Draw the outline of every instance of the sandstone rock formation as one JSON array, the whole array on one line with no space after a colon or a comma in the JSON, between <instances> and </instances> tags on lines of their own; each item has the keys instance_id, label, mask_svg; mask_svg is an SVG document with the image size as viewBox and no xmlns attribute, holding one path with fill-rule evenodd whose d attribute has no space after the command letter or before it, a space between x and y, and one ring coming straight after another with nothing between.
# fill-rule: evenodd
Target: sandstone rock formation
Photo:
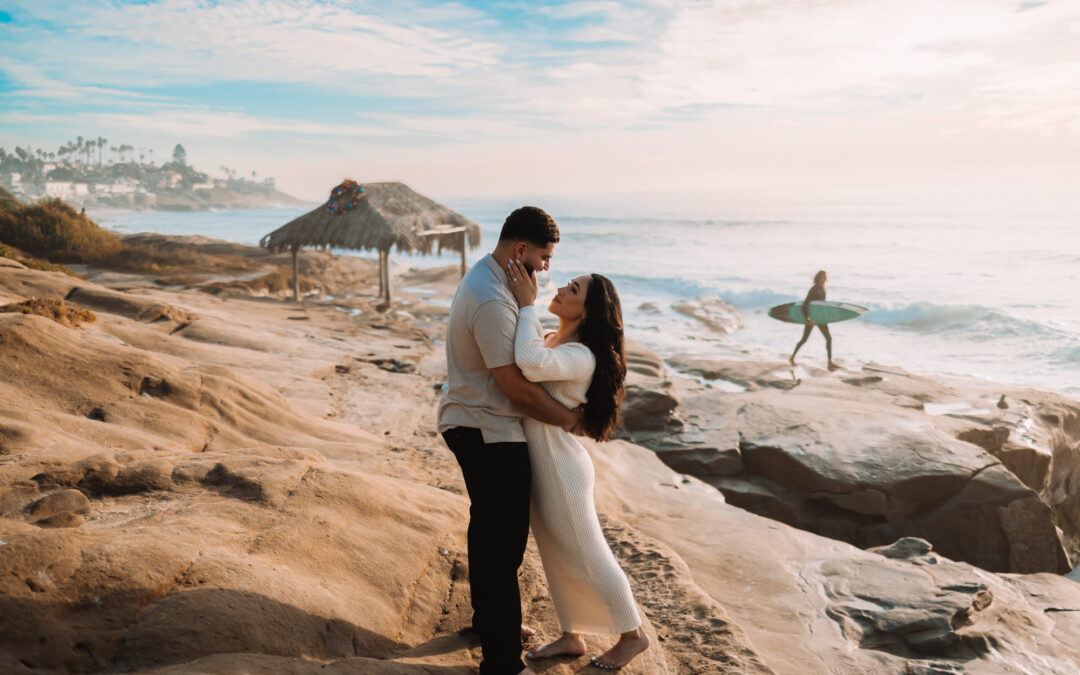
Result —
<instances>
[{"instance_id":1,"label":"sandstone rock formation","mask_svg":"<svg viewBox=\"0 0 1080 675\"><path fill-rule=\"evenodd\" d=\"M944 555L994 571L1066 573L1072 568L1054 513L1040 493L1049 480L1049 452L1034 439L1010 441L1010 423L1025 430L1018 438L1030 437L1033 411L1011 411L1012 418L962 405L958 414L933 416L909 403L960 398L963 392L897 371L835 378L821 371L800 378L788 367L777 364L675 358L675 366L708 380L725 380L747 388L738 394L681 380L679 413L690 425L679 434L630 436L650 446L671 468L697 476L723 491L730 503L801 528L863 547L884 545L906 536L925 537ZM967 391L972 400L986 395Z\"/></svg>"},{"instance_id":2,"label":"sandstone rock formation","mask_svg":"<svg viewBox=\"0 0 1080 675\"><path fill-rule=\"evenodd\" d=\"M378 315L366 298L309 299L300 305L162 289L125 277L112 288L63 275L28 270L0 262L0 303L47 295L95 305L97 322L73 329L39 316L0 314L0 570L0 672L471 673L480 660L478 645L457 633L470 619L465 533L468 504L458 469L433 427L436 390L445 372L439 343L446 304L426 288L443 277L420 274L425 291L402 289L400 311ZM1007 569L1056 560L1061 543L1047 528L1061 522L1071 552L1078 532L1064 525L1075 510L1079 427L1070 402L1011 391L1008 413L929 415L924 407L961 398L962 390L877 370L855 384L807 374L784 383L761 364L708 365L742 383L745 393L682 379L646 350L631 348L633 385L671 397L663 406L637 408L649 449L627 442L585 443L596 463L598 508L608 540L631 582L654 647L623 671L629 675L736 673L1072 672L1080 668L1080 585L1054 574L998 574L950 559L948 542L908 538L893 542L889 529L918 522L937 538L929 513L985 529L1001 528L983 548L958 540L955 549L1001 560ZM521 575L525 616L545 640L559 633L536 550L529 547ZM1022 483L996 458L1010 442L1054 456L1041 491L1038 470ZM777 511L777 518L885 544L869 551L725 504L724 493ZM999 426L1011 430L995 452L957 437ZM585 658L537 665L544 675L566 675L589 669ZM924 480L941 500L922 505L916 485ZM613 643L613 635L588 639L592 654ZM839 468L822 462L823 456L844 457Z\"/></svg>"}]
</instances>

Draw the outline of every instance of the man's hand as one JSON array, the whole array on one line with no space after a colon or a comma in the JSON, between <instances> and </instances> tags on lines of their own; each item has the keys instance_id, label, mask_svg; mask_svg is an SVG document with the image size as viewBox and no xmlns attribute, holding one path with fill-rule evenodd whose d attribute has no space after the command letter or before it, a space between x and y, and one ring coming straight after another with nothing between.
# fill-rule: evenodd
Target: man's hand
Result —
<instances>
[{"instance_id":1,"label":"man's hand","mask_svg":"<svg viewBox=\"0 0 1080 675\"><path fill-rule=\"evenodd\" d=\"M511 259L508 264L506 272L509 286L518 304L519 308L533 305L538 292L538 284L535 272L529 273L522 263L515 259Z\"/></svg>"},{"instance_id":2,"label":"man's hand","mask_svg":"<svg viewBox=\"0 0 1080 675\"><path fill-rule=\"evenodd\" d=\"M581 417L551 397L539 383L529 382L515 363L491 369L490 370L498 386L524 415L544 423L571 429Z\"/></svg>"},{"instance_id":3,"label":"man's hand","mask_svg":"<svg viewBox=\"0 0 1080 675\"><path fill-rule=\"evenodd\" d=\"M583 421L584 411L584 407L580 405L571 410L573 417L573 423L569 426L562 427L571 434L580 435L585 435L585 431L582 425Z\"/></svg>"}]
</instances>

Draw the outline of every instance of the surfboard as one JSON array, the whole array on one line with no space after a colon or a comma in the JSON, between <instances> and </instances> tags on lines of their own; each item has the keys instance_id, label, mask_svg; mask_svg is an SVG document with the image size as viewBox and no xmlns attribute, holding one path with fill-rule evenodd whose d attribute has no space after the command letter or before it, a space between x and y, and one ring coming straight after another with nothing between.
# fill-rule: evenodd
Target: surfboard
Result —
<instances>
[{"instance_id":1,"label":"surfboard","mask_svg":"<svg viewBox=\"0 0 1080 675\"><path fill-rule=\"evenodd\" d=\"M865 313L867 308L847 303L828 301L810 301L809 310L811 320L818 324L828 324L855 318ZM803 302L792 302L776 306L769 309L769 315L773 318L786 322L804 324L805 320L802 309Z\"/></svg>"}]
</instances>

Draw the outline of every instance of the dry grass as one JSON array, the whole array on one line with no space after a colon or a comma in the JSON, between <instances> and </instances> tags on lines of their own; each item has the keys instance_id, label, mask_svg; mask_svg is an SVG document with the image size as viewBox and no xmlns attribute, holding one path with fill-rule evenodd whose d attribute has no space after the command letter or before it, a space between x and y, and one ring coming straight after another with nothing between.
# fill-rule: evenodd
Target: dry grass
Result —
<instances>
[{"instance_id":1,"label":"dry grass","mask_svg":"<svg viewBox=\"0 0 1080 675\"><path fill-rule=\"evenodd\" d=\"M51 260L84 262L108 255L123 248L121 241L111 232L102 228L84 214L78 212L62 200L48 198L31 205L12 204L4 200L0 212L0 241L35 257L47 258Z\"/></svg>"},{"instance_id":2,"label":"dry grass","mask_svg":"<svg viewBox=\"0 0 1080 675\"><path fill-rule=\"evenodd\" d=\"M19 262L31 269L45 271L49 271L60 272L72 276L77 276L73 271L65 266L53 263L26 255L17 249L0 242L0 257L5 257Z\"/></svg>"},{"instance_id":3,"label":"dry grass","mask_svg":"<svg viewBox=\"0 0 1080 675\"><path fill-rule=\"evenodd\" d=\"M207 281L209 277L201 275L186 275L182 274L168 277L162 277L154 279L154 283L163 286L182 286L186 288L190 288L203 282Z\"/></svg>"},{"instance_id":4,"label":"dry grass","mask_svg":"<svg viewBox=\"0 0 1080 675\"><path fill-rule=\"evenodd\" d=\"M191 275L196 273L225 274L241 274L259 269L264 263L236 255L224 253L218 254L201 251L197 245L178 243L161 244L143 243L132 243L122 249L94 261L95 266L126 272L149 274Z\"/></svg>"},{"instance_id":5,"label":"dry grass","mask_svg":"<svg viewBox=\"0 0 1080 675\"><path fill-rule=\"evenodd\" d=\"M264 297L273 297L291 294L292 290L292 273L283 269L278 269L259 277L249 280L239 280L215 282L201 286L198 290L215 295L239 293L245 295ZM306 279L301 275L299 287L300 293L304 294L316 289L317 285Z\"/></svg>"},{"instance_id":6,"label":"dry grass","mask_svg":"<svg viewBox=\"0 0 1080 675\"><path fill-rule=\"evenodd\" d=\"M85 322L90 323L96 321L96 315L91 311L75 307L68 304L60 298L32 298L25 301L0 306L0 313L12 313L33 314L47 317L62 325L74 328Z\"/></svg>"}]
</instances>

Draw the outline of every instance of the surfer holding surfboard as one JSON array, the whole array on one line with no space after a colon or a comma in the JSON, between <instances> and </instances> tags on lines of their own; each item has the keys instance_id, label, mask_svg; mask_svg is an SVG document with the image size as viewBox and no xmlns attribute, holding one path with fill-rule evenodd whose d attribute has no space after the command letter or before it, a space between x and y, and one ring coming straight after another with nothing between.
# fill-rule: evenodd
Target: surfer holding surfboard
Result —
<instances>
[{"instance_id":1,"label":"surfer holding surfboard","mask_svg":"<svg viewBox=\"0 0 1080 675\"><path fill-rule=\"evenodd\" d=\"M825 338L829 369L834 370L839 367L832 359L832 346L831 335L826 324L857 317L865 312L866 308L851 304L826 301L825 285L827 281L827 274L825 270L819 270L814 277L814 283L802 303L788 303L772 307L769 311L770 317L787 322L804 324L804 332L788 361L795 366L795 356L811 334L813 328L816 324Z\"/></svg>"},{"instance_id":2,"label":"surfer holding surfboard","mask_svg":"<svg viewBox=\"0 0 1080 675\"><path fill-rule=\"evenodd\" d=\"M813 278L813 285L809 290L801 308L805 324L803 335L796 345L792 354L789 359L791 364L795 366L795 355L807 340L811 333L815 323L811 317L810 308L810 303L814 301L826 301L825 285L827 281L827 274L825 270L819 270ZM838 367L832 359L832 344L830 331L825 323L819 323L818 327L825 338L829 370L834 370Z\"/></svg>"}]
</instances>

